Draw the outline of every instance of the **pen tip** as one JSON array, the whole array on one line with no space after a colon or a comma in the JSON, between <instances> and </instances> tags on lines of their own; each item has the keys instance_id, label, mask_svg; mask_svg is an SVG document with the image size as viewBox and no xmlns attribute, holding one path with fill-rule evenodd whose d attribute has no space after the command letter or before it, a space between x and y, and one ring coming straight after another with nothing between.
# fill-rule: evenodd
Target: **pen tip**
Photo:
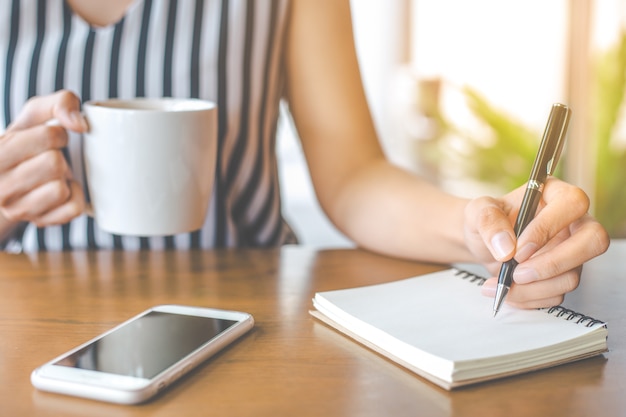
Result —
<instances>
[{"instance_id":1,"label":"pen tip","mask_svg":"<svg viewBox=\"0 0 626 417\"><path fill-rule=\"evenodd\" d=\"M493 317L495 318L496 315L500 309L501 306L508 292L509 288L509 287L506 286L501 284L498 284L495 297L494 299L493 310Z\"/></svg>"}]
</instances>

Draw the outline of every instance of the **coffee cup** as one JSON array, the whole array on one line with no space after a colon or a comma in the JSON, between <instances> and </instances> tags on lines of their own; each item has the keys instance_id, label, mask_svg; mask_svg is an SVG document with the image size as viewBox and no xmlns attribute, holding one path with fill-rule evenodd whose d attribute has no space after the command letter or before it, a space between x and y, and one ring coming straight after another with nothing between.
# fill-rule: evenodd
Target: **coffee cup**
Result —
<instances>
[{"instance_id":1,"label":"coffee cup","mask_svg":"<svg viewBox=\"0 0 626 417\"><path fill-rule=\"evenodd\" d=\"M85 102L82 108L90 130L84 135L84 160L89 202L89 211L101 229L114 234L140 236L164 236L193 231L201 228L205 220L212 192L215 174L217 143L217 106L212 102L194 99L156 98L128 99L111 99Z\"/></svg>"}]
</instances>

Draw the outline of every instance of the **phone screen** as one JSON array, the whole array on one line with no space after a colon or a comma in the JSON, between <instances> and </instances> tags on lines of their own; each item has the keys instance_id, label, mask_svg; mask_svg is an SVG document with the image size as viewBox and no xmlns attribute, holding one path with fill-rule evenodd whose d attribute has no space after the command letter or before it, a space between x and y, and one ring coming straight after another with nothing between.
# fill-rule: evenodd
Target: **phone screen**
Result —
<instances>
[{"instance_id":1,"label":"phone screen","mask_svg":"<svg viewBox=\"0 0 626 417\"><path fill-rule=\"evenodd\" d=\"M152 378L238 322L231 320L152 311L119 328L90 344L55 363L57 365L148 379Z\"/></svg>"}]
</instances>

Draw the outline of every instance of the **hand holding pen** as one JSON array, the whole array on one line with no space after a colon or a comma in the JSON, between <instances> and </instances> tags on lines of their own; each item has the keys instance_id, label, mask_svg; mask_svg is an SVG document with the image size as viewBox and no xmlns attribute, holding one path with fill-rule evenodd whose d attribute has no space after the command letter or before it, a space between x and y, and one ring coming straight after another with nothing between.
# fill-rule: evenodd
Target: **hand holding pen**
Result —
<instances>
[{"instance_id":1,"label":"hand holding pen","mask_svg":"<svg viewBox=\"0 0 626 417\"><path fill-rule=\"evenodd\" d=\"M558 162L564 143L570 117L572 111L566 106L558 103L553 105L547 124L530 176L514 228L515 233L518 238L534 217L539 203L546 180L554 171ZM518 264L514 257L502 264L498 278L498 283L493 308L494 318L498 312L513 282L513 273Z\"/></svg>"},{"instance_id":2,"label":"hand holding pen","mask_svg":"<svg viewBox=\"0 0 626 417\"><path fill-rule=\"evenodd\" d=\"M536 191L528 190L526 184L500 197L481 196L467 202L464 213L464 242L473 258L468 262L481 262L493 275L483 284L481 291L484 296L494 298L498 285L498 273L504 264L508 263L502 274L504 286L510 285L510 290L506 291L506 303L517 308L534 308L549 307L562 303L566 294L575 289L580 283L583 264L606 251L610 242L608 234L602 225L588 213L590 202L588 195L580 188L549 175L555 167L562 143L551 142L552 146L541 149L538 156L537 171L530 175L540 185ZM544 136L553 136L562 122L552 118ZM555 112L564 114L564 106L558 104Z\"/></svg>"}]
</instances>

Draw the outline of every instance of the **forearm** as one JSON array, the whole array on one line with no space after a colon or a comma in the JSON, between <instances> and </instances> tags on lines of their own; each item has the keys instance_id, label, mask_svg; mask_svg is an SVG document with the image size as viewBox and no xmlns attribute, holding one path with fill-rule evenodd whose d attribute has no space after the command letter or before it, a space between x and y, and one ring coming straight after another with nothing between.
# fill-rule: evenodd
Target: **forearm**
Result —
<instances>
[{"instance_id":1,"label":"forearm","mask_svg":"<svg viewBox=\"0 0 626 417\"><path fill-rule=\"evenodd\" d=\"M467 200L455 197L442 191L429 183L381 159L350 176L342 185L334 200L321 203L328 215L337 227L360 246L381 253L404 258L443 263L472 261L473 259L464 242L463 214Z\"/></svg>"},{"instance_id":2,"label":"forearm","mask_svg":"<svg viewBox=\"0 0 626 417\"><path fill-rule=\"evenodd\" d=\"M361 81L357 58L352 36L350 2L346 0L301 0L293 4L291 25L287 45L287 95L291 111L298 131L319 202L329 217L339 229L361 246L378 252L400 257L435 262L466 261L472 259L465 246L463 220L465 201L446 194L424 181L388 163L380 146Z\"/></svg>"}]
</instances>

